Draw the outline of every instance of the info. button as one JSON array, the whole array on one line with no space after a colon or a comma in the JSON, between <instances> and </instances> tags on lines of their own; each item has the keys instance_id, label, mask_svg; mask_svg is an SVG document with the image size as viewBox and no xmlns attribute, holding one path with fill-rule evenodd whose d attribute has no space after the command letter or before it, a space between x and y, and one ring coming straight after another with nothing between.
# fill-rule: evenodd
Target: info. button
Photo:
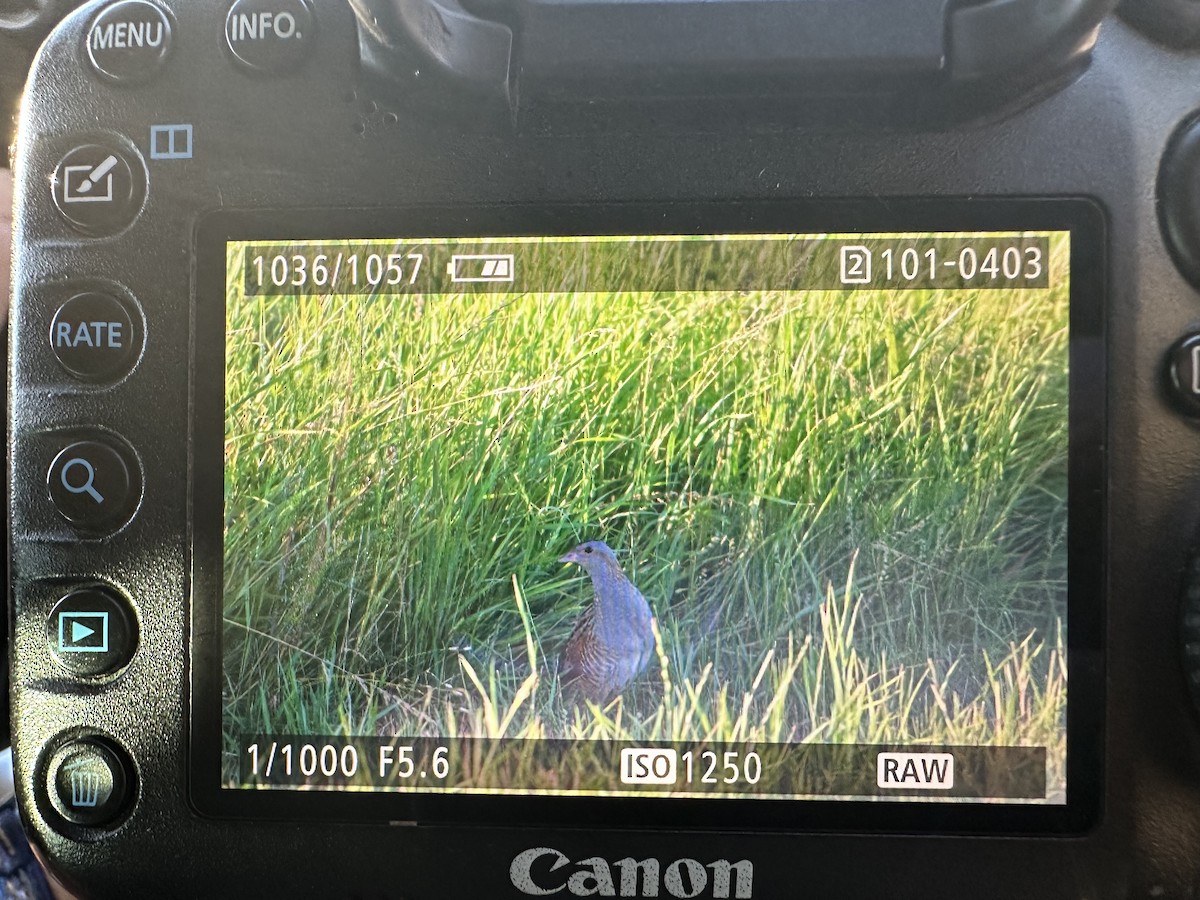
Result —
<instances>
[{"instance_id":1,"label":"info. button","mask_svg":"<svg viewBox=\"0 0 1200 900\"><path fill-rule=\"evenodd\" d=\"M57 311L51 326L50 341L53 352L62 366L73 375L84 380L99 381L116 378L125 373L131 365L139 336L135 331L135 322L124 304L114 297L104 293L90 292L74 296Z\"/></svg>"},{"instance_id":2,"label":"info. button","mask_svg":"<svg viewBox=\"0 0 1200 900\"><path fill-rule=\"evenodd\" d=\"M276 74L290 70L303 61L311 51L315 40L315 24L311 8L306 0L235 0L227 15L225 26L225 39L230 52L246 69L265 74Z\"/></svg>"}]
</instances>

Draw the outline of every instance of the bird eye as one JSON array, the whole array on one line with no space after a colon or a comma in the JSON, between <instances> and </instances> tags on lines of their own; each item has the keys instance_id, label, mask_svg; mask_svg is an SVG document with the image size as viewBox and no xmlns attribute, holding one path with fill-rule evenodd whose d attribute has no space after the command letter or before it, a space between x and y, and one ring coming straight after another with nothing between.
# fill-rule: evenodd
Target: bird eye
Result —
<instances>
[{"instance_id":1,"label":"bird eye","mask_svg":"<svg viewBox=\"0 0 1200 900\"><path fill-rule=\"evenodd\" d=\"M589 554L593 552L593 548L591 547L586 547L584 548L585 552Z\"/></svg>"}]
</instances>

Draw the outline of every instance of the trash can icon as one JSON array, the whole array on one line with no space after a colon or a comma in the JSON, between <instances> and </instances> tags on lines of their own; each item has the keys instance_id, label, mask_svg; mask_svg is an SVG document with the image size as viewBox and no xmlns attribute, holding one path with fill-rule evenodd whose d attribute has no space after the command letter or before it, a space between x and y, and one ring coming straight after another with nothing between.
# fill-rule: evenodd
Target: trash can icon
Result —
<instances>
[{"instance_id":1,"label":"trash can icon","mask_svg":"<svg viewBox=\"0 0 1200 900\"><path fill-rule=\"evenodd\" d=\"M98 770L91 760L83 760L67 766L65 770L69 777L71 792L71 807L76 808L95 808L101 803L101 794L105 792L108 780L105 772Z\"/></svg>"}]
</instances>

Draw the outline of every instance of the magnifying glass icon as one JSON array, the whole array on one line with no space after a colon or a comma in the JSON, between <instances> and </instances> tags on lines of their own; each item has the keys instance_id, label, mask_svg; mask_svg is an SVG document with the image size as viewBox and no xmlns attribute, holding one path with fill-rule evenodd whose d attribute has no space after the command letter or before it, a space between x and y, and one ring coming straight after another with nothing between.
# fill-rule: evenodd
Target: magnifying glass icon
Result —
<instances>
[{"instance_id":1,"label":"magnifying glass icon","mask_svg":"<svg viewBox=\"0 0 1200 900\"><path fill-rule=\"evenodd\" d=\"M73 494L87 494L93 498L97 504L103 504L104 498L94 486L96 474L94 466L89 460L79 457L68 460L63 466L60 477L64 489ZM73 468L78 468L83 471L84 479L81 484L72 484L68 476Z\"/></svg>"}]
</instances>

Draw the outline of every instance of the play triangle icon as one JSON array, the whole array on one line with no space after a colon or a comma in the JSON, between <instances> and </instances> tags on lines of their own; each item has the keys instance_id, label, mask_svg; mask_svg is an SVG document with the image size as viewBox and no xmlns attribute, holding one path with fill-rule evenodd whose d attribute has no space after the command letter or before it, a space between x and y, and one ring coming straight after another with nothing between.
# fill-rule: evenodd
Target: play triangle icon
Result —
<instances>
[{"instance_id":1,"label":"play triangle icon","mask_svg":"<svg viewBox=\"0 0 1200 900\"><path fill-rule=\"evenodd\" d=\"M71 623L71 642L76 643L96 633L94 629L82 624L76 620Z\"/></svg>"}]
</instances>

